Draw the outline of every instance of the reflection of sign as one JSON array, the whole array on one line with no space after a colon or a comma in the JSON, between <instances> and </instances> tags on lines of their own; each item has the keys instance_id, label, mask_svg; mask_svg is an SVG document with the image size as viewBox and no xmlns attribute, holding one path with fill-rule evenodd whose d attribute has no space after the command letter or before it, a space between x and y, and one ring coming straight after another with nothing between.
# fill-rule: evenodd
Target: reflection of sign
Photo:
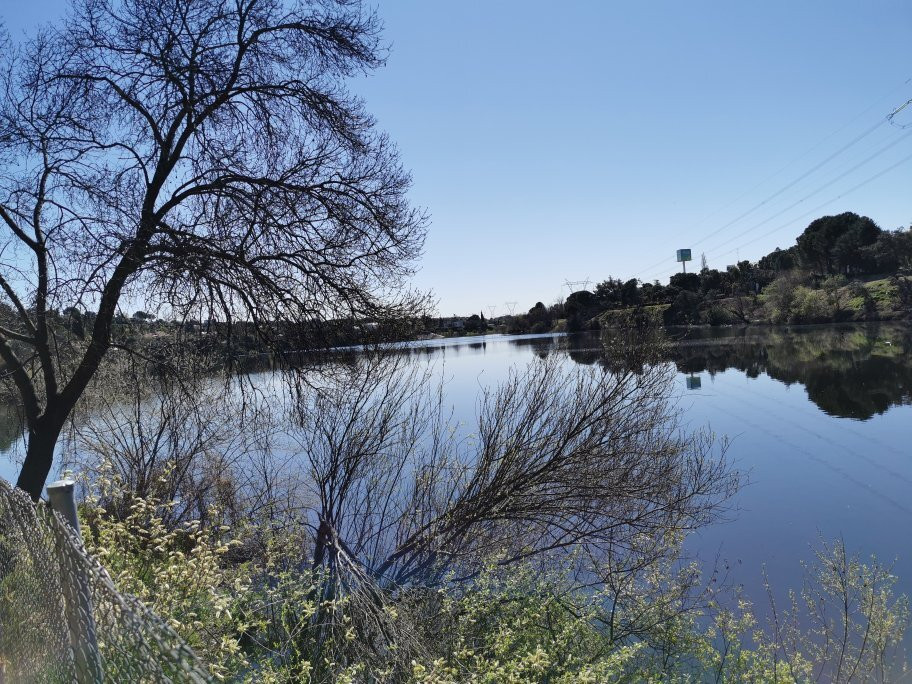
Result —
<instances>
[{"instance_id":1,"label":"reflection of sign","mask_svg":"<svg viewBox=\"0 0 912 684\"><path fill-rule=\"evenodd\" d=\"M686 386L688 390L693 390L701 388L701 378L698 376L691 376L686 378Z\"/></svg>"},{"instance_id":2,"label":"reflection of sign","mask_svg":"<svg viewBox=\"0 0 912 684\"><path fill-rule=\"evenodd\" d=\"M691 253L691 249L677 249L677 262L684 262L692 260Z\"/></svg>"}]
</instances>

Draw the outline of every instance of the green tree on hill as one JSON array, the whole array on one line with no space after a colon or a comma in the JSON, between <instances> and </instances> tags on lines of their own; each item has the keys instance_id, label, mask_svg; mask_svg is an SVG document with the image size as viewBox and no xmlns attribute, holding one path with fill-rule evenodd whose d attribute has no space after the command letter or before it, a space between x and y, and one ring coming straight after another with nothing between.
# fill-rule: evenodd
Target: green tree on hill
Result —
<instances>
[{"instance_id":1,"label":"green tree on hill","mask_svg":"<svg viewBox=\"0 0 912 684\"><path fill-rule=\"evenodd\" d=\"M758 263L759 268L777 272L786 270L790 270L796 267L798 263L797 250L795 246L784 250L777 247L774 251L760 259Z\"/></svg>"},{"instance_id":2,"label":"green tree on hill","mask_svg":"<svg viewBox=\"0 0 912 684\"><path fill-rule=\"evenodd\" d=\"M825 216L813 221L797 239L797 250L801 263L808 268L823 274L843 273L847 274L861 269L862 264L861 249L874 243L882 231L872 219L850 212L846 212L835 216Z\"/></svg>"},{"instance_id":3,"label":"green tree on hill","mask_svg":"<svg viewBox=\"0 0 912 684\"><path fill-rule=\"evenodd\" d=\"M671 276L670 285L690 292L697 292L700 290L701 280L699 275L695 273L679 273Z\"/></svg>"}]
</instances>

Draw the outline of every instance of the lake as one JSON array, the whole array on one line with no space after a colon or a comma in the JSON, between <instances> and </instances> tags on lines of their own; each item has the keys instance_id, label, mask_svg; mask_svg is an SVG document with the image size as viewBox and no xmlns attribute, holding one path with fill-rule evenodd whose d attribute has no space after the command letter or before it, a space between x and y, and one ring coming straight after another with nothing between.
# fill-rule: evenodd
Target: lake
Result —
<instances>
[{"instance_id":1,"label":"lake","mask_svg":"<svg viewBox=\"0 0 912 684\"><path fill-rule=\"evenodd\" d=\"M912 595L912 548L907 531L912 523L912 328L899 326L827 327L786 330L707 331L681 342L674 352L682 396L691 425L706 425L731 439L730 455L748 479L737 496L731 521L706 528L687 542L706 559L717 553L732 563L734 578L756 602L763 602L761 569L765 567L778 594L801 581L800 559L811 559L811 544L842 537L850 551L893 563L901 591ZM699 377L699 388L688 390L687 379Z\"/></svg>"},{"instance_id":2,"label":"lake","mask_svg":"<svg viewBox=\"0 0 912 684\"><path fill-rule=\"evenodd\" d=\"M891 325L784 328L726 328L671 332L676 341L669 354L678 371L675 383L676 400L692 428L707 427L730 440L729 457L746 478L727 518L687 538L687 549L710 564L721 558L732 566L730 577L763 610L762 570L764 566L778 595L801 582L801 559L810 559L815 542L842 537L850 551L894 562L900 590L912 595L912 552L907 531L912 523L912 327ZM512 366L524 365L537 356L559 355L568 364L596 364L604 353L598 336L584 334L470 337L402 344L402 350L433 364L446 380L447 404L452 404L455 418L471 430L480 389L504 379ZM0 416L0 444L6 452L19 438L14 419L4 414ZM16 465L8 458L0 460L0 476L15 480Z\"/></svg>"},{"instance_id":3,"label":"lake","mask_svg":"<svg viewBox=\"0 0 912 684\"><path fill-rule=\"evenodd\" d=\"M894 572L900 576L899 590L912 595L912 548L907 530L912 529L912 327L905 325L715 328L675 332L671 357L677 368L676 396L688 424L696 429L705 426L730 440L729 457L746 478L726 519L690 536L686 548L699 555L708 566L719 560L731 564L730 580L740 584L763 615L766 602L762 573L764 567L779 598L789 589L799 587L802 576L801 560L810 560L819 541L842 537L849 551L895 563ZM563 355L569 363L596 364L604 352L598 335L485 336L410 343L417 358L434 358L448 382L447 395L458 418L471 423L480 388L502 380L511 366L528 363L534 356Z\"/></svg>"}]
</instances>

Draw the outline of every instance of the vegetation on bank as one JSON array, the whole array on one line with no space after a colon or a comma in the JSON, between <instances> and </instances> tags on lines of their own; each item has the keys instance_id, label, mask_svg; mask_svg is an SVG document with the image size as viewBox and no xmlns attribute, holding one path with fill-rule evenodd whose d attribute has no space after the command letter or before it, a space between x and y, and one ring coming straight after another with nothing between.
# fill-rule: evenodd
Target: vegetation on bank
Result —
<instances>
[{"instance_id":1,"label":"vegetation on bank","mask_svg":"<svg viewBox=\"0 0 912 684\"><path fill-rule=\"evenodd\" d=\"M871 219L849 212L834 216L826 216L813 221L788 250L777 249L756 262L741 261L722 270L708 268L705 264L699 272L675 274L667 285L609 278L597 285L594 291L575 291L564 300L549 307L540 302L526 313L502 320L504 332L539 332L593 330L627 325L631 315L646 315L667 325L704 325L810 323L906 319L912 311L912 230L883 231Z\"/></svg>"},{"instance_id":2,"label":"vegetation on bank","mask_svg":"<svg viewBox=\"0 0 912 684\"><path fill-rule=\"evenodd\" d=\"M742 261L722 271L705 267L696 273L675 274L667 285L609 278L592 290L579 291L548 307L540 301L524 314L487 319L483 312L463 317L408 316L392 310L389 315L292 323L277 321L243 322L207 318L161 319L140 309L129 317L120 313L113 318L110 335L117 347L166 354L177 337L204 353L221 356L223 364L232 365L260 355L288 358L297 352L432 336L474 336L494 331L515 334L609 329L630 326L632 319L645 317L667 326L789 324L907 320L912 314L912 230L883 231L867 217L846 213L813 221L789 250L778 249L756 262ZM96 314L69 306L61 311L49 310L46 315L49 326L82 341L95 324Z\"/></svg>"},{"instance_id":3,"label":"vegetation on bank","mask_svg":"<svg viewBox=\"0 0 912 684\"><path fill-rule=\"evenodd\" d=\"M741 682L888 681L904 672L904 664L894 659L909 620L908 600L893 593L895 578L875 558L865 564L848 553L843 543L821 544L806 570L804 584L781 606L770 600L768 620L759 620L753 606L733 590L701 577L695 565L678 562L673 543L669 555L626 582L582 588L566 567L544 567L529 561L504 566L493 556L468 583L449 576L435 587L379 588L369 597L343 592L327 597L320 592L326 573L295 557L304 539L294 531L247 523L234 528L191 520L175 527L167 522L173 502L134 496L116 478L95 480L96 493L81 509L89 549L101 558L122 590L136 594L191 644L220 682L399 682L413 684L513 684L690 681ZM231 550L265 542L265 554L240 561ZM101 504L112 497L130 502L123 516L114 515Z\"/></svg>"}]
</instances>

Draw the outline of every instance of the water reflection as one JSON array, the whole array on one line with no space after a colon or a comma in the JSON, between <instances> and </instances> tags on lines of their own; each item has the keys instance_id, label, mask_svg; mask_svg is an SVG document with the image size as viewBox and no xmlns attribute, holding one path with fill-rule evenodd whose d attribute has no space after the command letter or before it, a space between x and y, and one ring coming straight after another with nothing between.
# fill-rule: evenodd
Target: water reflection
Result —
<instances>
[{"instance_id":1,"label":"water reflection","mask_svg":"<svg viewBox=\"0 0 912 684\"><path fill-rule=\"evenodd\" d=\"M697 390L716 375L729 369L740 370L750 379L765 375L786 385L798 384L804 387L811 402L831 416L866 420L893 407L912 403L912 328L907 324L875 324L830 326L715 328L668 331L669 357L681 373L686 374L685 387L689 390ZM584 365L602 364L609 368L622 362L596 333L568 335L487 336L404 343L395 347L399 353L427 356L438 354L484 354L493 349L509 348L517 352L529 352L542 359L555 352L565 354L576 363Z\"/></svg>"},{"instance_id":2,"label":"water reflection","mask_svg":"<svg viewBox=\"0 0 912 684\"><path fill-rule=\"evenodd\" d=\"M785 329L763 329L751 328L720 331L716 330L692 332L674 343L671 350L672 359L680 371L686 373L708 372L710 376L731 368L739 370L752 379L764 374L787 385L798 383L804 387L810 400L828 415L864 420L885 412L891 407L912 403L912 327L897 325L837 326Z\"/></svg>"},{"instance_id":3,"label":"water reflection","mask_svg":"<svg viewBox=\"0 0 912 684\"><path fill-rule=\"evenodd\" d=\"M0 452L4 453L10 450L14 443L20 438L23 428L23 423L22 418L18 409L15 405L0 403Z\"/></svg>"},{"instance_id":4,"label":"water reflection","mask_svg":"<svg viewBox=\"0 0 912 684\"><path fill-rule=\"evenodd\" d=\"M547 336L523 336L511 339L509 337L510 346L517 349L529 349L539 358L545 358L552 352L560 348L567 338L563 336L545 335Z\"/></svg>"},{"instance_id":5,"label":"water reflection","mask_svg":"<svg viewBox=\"0 0 912 684\"><path fill-rule=\"evenodd\" d=\"M704 379L696 374L708 372L709 378L729 369L740 370L750 379L765 375L786 385L798 384L804 387L810 400L828 415L865 421L895 406L912 404L912 326L898 324L812 326L784 328L719 328L668 331L670 358L681 373L687 374L686 389L699 390ZM617 362L598 335L580 334L558 338L550 337L509 340L510 346L530 348L540 358L556 351L566 353L574 362L585 365L600 363L610 365Z\"/></svg>"},{"instance_id":6,"label":"water reflection","mask_svg":"<svg viewBox=\"0 0 912 684\"><path fill-rule=\"evenodd\" d=\"M685 388L697 391L707 379L697 374L707 373L710 380L717 374L733 368L752 378L765 375L786 385L798 384L804 387L810 400L824 412L837 417L867 420L895 406L912 404L912 327L907 324L876 324L870 325L814 326L786 328L716 328L668 331L670 361L685 375ZM516 352L530 352L540 359L558 351L581 365L603 364L609 368L619 363L596 333L571 335L495 335L410 342L394 345L395 352L416 357L466 353L475 356L506 349ZM22 437L22 421L14 405L0 405L0 452L5 453ZM236 370L243 372L259 372L278 369L279 365L271 356L263 354L240 360ZM314 359L317 363L331 359L335 363L357 363L357 347Z\"/></svg>"}]
</instances>

